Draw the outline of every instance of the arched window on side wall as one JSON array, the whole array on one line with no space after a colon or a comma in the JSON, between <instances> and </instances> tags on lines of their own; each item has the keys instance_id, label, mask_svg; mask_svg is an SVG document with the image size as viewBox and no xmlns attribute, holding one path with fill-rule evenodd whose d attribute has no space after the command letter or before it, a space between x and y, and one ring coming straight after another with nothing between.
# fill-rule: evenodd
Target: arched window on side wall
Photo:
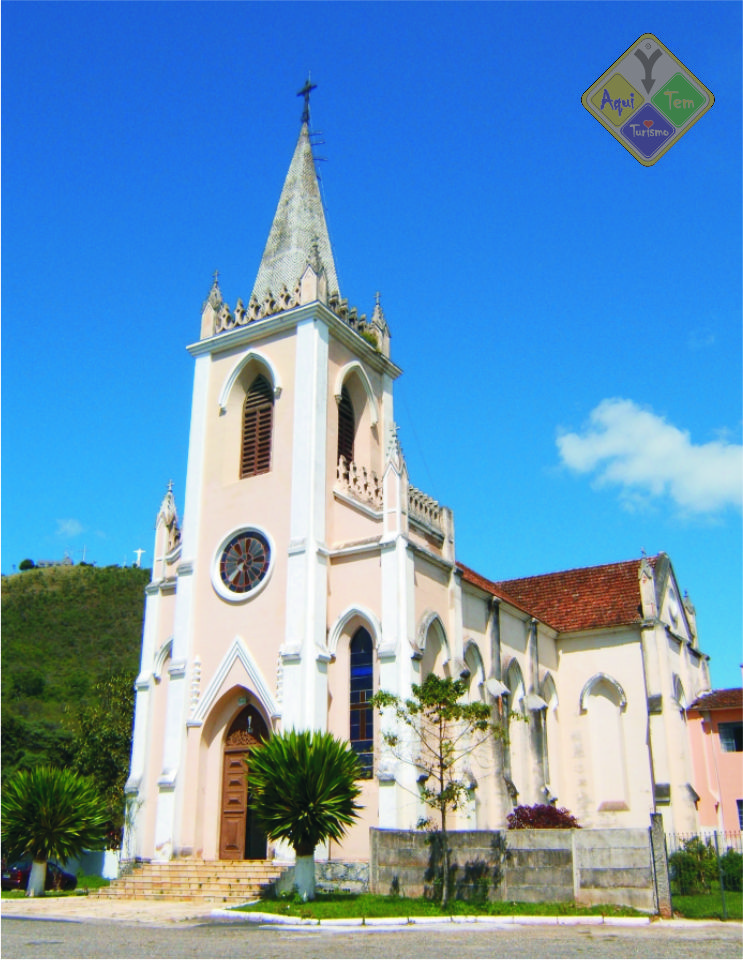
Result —
<instances>
[{"instance_id":1,"label":"arched window on side wall","mask_svg":"<svg viewBox=\"0 0 743 960\"><path fill-rule=\"evenodd\" d=\"M627 703L623 689L616 680L604 674L597 674L586 683L580 697L581 714L586 715L594 778L595 808L600 812L610 812L625 811L629 809L627 766L624 733L624 719Z\"/></svg>"},{"instance_id":2,"label":"arched window on side wall","mask_svg":"<svg viewBox=\"0 0 743 960\"><path fill-rule=\"evenodd\" d=\"M253 382L245 398L243 409L241 454L240 465L240 477L243 478L267 472L271 469L272 427L273 423L273 390L264 376L258 375Z\"/></svg>"},{"instance_id":3,"label":"arched window on side wall","mask_svg":"<svg viewBox=\"0 0 743 960\"><path fill-rule=\"evenodd\" d=\"M373 773L373 747L374 741L373 718L373 709L370 702L373 695L373 648L372 639L368 631L362 627L355 632L350 645L350 742L359 759L364 772L364 778L371 778Z\"/></svg>"},{"instance_id":4,"label":"arched window on side wall","mask_svg":"<svg viewBox=\"0 0 743 960\"><path fill-rule=\"evenodd\" d=\"M348 463L353 462L354 456L355 419L353 407L348 389L344 384L342 389L340 402L338 406L338 460L342 455Z\"/></svg>"}]
</instances>

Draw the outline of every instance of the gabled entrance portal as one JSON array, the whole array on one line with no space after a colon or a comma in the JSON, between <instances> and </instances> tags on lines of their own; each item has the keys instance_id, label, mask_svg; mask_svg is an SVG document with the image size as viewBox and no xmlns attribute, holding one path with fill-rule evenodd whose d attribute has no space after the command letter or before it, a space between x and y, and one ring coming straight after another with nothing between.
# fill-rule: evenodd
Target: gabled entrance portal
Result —
<instances>
[{"instance_id":1,"label":"gabled entrance portal","mask_svg":"<svg viewBox=\"0 0 743 960\"><path fill-rule=\"evenodd\" d=\"M250 809L249 759L250 750L268 738L268 730L261 716L253 706L247 706L241 710L231 725L224 743L220 843L219 859L238 860L248 860L265 859L267 855L267 843L266 836L256 823Z\"/></svg>"}]
</instances>

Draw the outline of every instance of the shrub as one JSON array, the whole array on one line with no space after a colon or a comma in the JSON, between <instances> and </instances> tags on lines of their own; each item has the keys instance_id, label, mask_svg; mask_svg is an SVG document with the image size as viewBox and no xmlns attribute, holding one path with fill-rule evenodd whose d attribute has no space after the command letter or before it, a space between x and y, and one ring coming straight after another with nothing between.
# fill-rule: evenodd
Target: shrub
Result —
<instances>
[{"instance_id":1,"label":"shrub","mask_svg":"<svg viewBox=\"0 0 743 960\"><path fill-rule=\"evenodd\" d=\"M725 890L732 891L743 891L743 855L732 849L728 849L726 853L720 857L720 866Z\"/></svg>"},{"instance_id":2,"label":"shrub","mask_svg":"<svg viewBox=\"0 0 743 960\"><path fill-rule=\"evenodd\" d=\"M547 804L537 804L532 806L518 805L507 818L508 829L562 829L580 828L578 821L566 808L560 808Z\"/></svg>"},{"instance_id":3,"label":"shrub","mask_svg":"<svg viewBox=\"0 0 743 960\"><path fill-rule=\"evenodd\" d=\"M26 558L21 561L18 568L20 571L24 571L34 569L36 565L34 561L30 558Z\"/></svg>"},{"instance_id":4,"label":"shrub","mask_svg":"<svg viewBox=\"0 0 743 960\"><path fill-rule=\"evenodd\" d=\"M676 882L678 894L685 895L710 892L712 881L716 879L717 872L715 852L709 843L705 843L699 838L695 837L685 842L683 849L675 851L668 859L672 881Z\"/></svg>"}]
</instances>

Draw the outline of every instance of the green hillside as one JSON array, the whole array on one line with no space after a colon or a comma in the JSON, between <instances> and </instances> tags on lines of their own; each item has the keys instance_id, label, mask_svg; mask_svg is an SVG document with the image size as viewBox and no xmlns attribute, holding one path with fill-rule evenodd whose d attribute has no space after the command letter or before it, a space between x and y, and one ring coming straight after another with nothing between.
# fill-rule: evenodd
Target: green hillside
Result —
<instances>
[{"instance_id":1,"label":"green hillside","mask_svg":"<svg viewBox=\"0 0 743 960\"><path fill-rule=\"evenodd\" d=\"M79 732L81 715L101 705L101 686L114 677L123 678L123 689L129 688L138 674L145 587L151 576L147 569L113 567L99 568L84 565L31 570L2 578L2 651L2 752L3 780L16 768L44 761L63 766L73 761L75 732Z\"/></svg>"}]
</instances>

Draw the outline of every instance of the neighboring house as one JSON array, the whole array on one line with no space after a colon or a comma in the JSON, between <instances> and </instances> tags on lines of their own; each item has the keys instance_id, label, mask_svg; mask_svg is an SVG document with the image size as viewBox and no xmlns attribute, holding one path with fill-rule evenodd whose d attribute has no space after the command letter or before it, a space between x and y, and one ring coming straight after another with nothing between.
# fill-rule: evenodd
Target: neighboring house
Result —
<instances>
[{"instance_id":1,"label":"neighboring house","mask_svg":"<svg viewBox=\"0 0 743 960\"><path fill-rule=\"evenodd\" d=\"M743 688L711 691L693 701L687 711L687 720L694 767L694 784L699 797L699 827L739 833L743 828Z\"/></svg>"},{"instance_id":2,"label":"neighboring house","mask_svg":"<svg viewBox=\"0 0 743 960\"><path fill-rule=\"evenodd\" d=\"M369 827L410 828L430 812L420 800L416 768L397 762L380 740L380 721L368 701L379 688L405 696L431 672L467 679L470 697L484 700L498 717L519 714L530 722L511 722L509 746L489 744L463 766L470 783L470 801L457 811L453 828L500 828L515 803L555 802L569 807L586 827L648 827L650 812L663 810L668 829L694 830L697 816L682 709L710 686L706 657L699 650L693 606L683 597L666 554L544 576L495 583L456 561L453 512L410 484L394 418L394 384L401 371L390 357L390 331L378 297L369 321L341 297L323 210L307 124L303 122L251 297L229 308L215 280L202 311L200 340L188 348L195 361L184 519L181 525L170 488L157 516L152 582L148 585L134 729L124 857L164 860L180 856L234 859L286 856L287 848L271 849L252 819L246 762L251 746L278 729L326 729L351 742L364 765L361 818L342 845L330 844L325 856L368 858ZM493 543L493 554L502 556L507 545Z\"/></svg>"}]
</instances>

